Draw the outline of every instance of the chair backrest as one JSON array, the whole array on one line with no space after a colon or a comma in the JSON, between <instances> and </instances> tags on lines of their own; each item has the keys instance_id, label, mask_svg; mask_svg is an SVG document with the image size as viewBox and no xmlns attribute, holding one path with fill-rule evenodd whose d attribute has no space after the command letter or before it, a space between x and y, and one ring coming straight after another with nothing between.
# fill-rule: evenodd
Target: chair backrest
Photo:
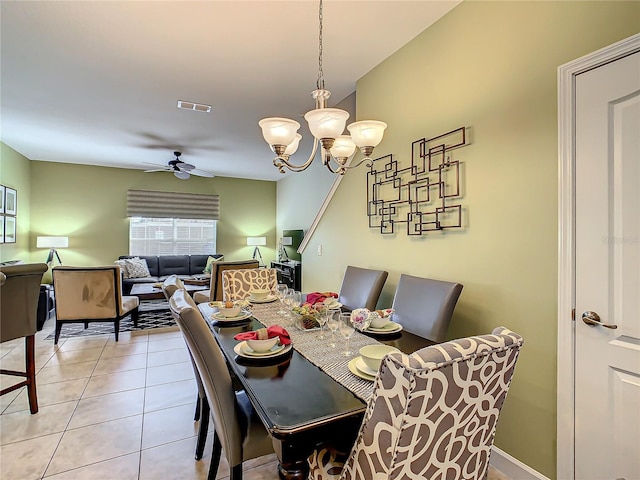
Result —
<instances>
[{"instance_id":1,"label":"chair backrest","mask_svg":"<svg viewBox=\"0 0 640 480\"><path fill-rule=\"evenodd\" d=\"M124 313L122 302L122 281L119 265L109 265L107 266L85 267L57 266L52 269L53 286L56 305L56 319L63 320L113 318Z\"/></svg>"},{"instance_id":2,"label":"chair backrest","mask_svg":"<svg viewBox=\"0 0 640 480\"><path fill-rule=\"evenodd\" d=\"M0 341L2 342L35 334L37 326L36 322L38 299L43 275L49 267L43 263L35 264L20 264L0 267L0 274L5 278L0 287Z\"/></svg>"},{"instance_id":3,"label":"chair backrest","mask_svg":"<svg viewBox=\"0 0 640 480\"><path fill-rule=\"evenodd\" d=\"M375 310L380 295L389 272L378 270L374 270L351 266L347 266L340 289L338 301L351 310L358 308L366 308L370 310Z\"/></svg>"},{"instance_id":4,"label":"chair backrest","mask_svg":"<svg viewBox=\"0 0 640 480\"><path fill-rule=\"evenodd\" d=\"M163 293L167 301L170 300L171 296L175 293L176 290L180 289L184 289L184 283L176 274L172 274L163 281L162 288Z\"/></svg>"},{"instance_id":5,"label":"chair backrest","mask_svg":"<svg viewBox=\"0 0 640 480\"><path fill-rule=\"evenodd\" d=\"M498 417L508 391L523 338L503 327L498 327L489 335L464 338L424 348L411 355L396 353L387 355L383 360L358 437L340 478L392 479L409 478L485 479Z\"/></svg>"},{"instance_id":6,"label":"chair backrest","mask_svg":"<svg viewBox=\"0 0 640 480\"><path fill-rule=\"evenodd\" d=\"M170 299L170 310L182 332L203 384L210 406L216 432L219 438L229 464L233 466L241 463L243 459L243 441L246 435L242 428L239 420L241 416L236 399L231 377L223 355L214 338L212 333L193 300L185 290L177 290Z\"/></svg>"},{"instance_id":7,"label":"chair backrest","mask_svg":"<svg viewBox=\"0 0 640 480\"><path fill-rule=\"evenodd\" d=\"M398 282L392 306L394 310L393 321L402 324L404 329L410 332L439 343L444 341L458 299L463 288L462 284L418 277L402 274Z\"/></svg>"},{"instance_id":8,"label":"chair backrest","mask_svg":"<svg viewBox=\"0 0 640 480\"><path fill-rule=\"evenodd\" d=\"M212 264L210 291L210 301L219 301L223 300L223 291L222 272L229 270L252 269L258 268L259 264L258 260L252 260L232 261L219 261Z\"/></svg>"},{"instance_id":9,"label":"chair backrest","mask_svg":"<svg viewBox=\"0 0 640 480\"><path fill-rule=\"evenodd\" d=\"M223 300L228 301L240 300L249 297L251 289L269 289L272 294L275 294L277 286L277 271L273 268L253 268L255 269L231 270L227 270L223 272Z\"/></svg>"}]
</instances>

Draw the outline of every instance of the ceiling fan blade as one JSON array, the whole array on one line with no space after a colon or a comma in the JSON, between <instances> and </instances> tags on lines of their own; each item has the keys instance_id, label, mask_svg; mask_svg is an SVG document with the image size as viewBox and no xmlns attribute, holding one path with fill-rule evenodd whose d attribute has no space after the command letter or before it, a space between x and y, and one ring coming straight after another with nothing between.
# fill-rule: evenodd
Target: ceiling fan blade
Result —
<instances>
[{"instance_id":1,"label":"ceiling fan blade","mask_svg":"<svg viewBox=\"0 0 640 480\"><path fill-rule=\"evenodd\" d=\"M194 165L182 162L180 162L176 164L177 167L182 170L189 171L193 170L195 167Z\"/></svg>"},{"instance_id":2,"label":"ceiling fan blade","mask_svg":"<svg viewBox=\"0 0 640 480\"><path fill-rule=\"evenodd\" d=\"M172 171L173 171L173 169L161 168L158 169L144 170L143 173L159 172Z\"/></svg>"},{"instance_id":3,"label":"ceiling fan blade","mask_svg":"<svg viewBox=\"0 0 640 480\"><path fill-rule=\"evenodd\" d=\"M212 173L206 171L195 169L189 171L190 174L202 177L211 178L215 177L216 176Z\"/></svg>"},{"instance_id":4,"label":"ceiling fan blade","mask_svg":"<svg viewBox=\"0 0 640 480\"><path fill-rule=\"evenodd\" d=\"M189 179L190 175L190 173L185 171L174 171L174 175L178 178L184 180Z\"/></svg>"}]
</instances>

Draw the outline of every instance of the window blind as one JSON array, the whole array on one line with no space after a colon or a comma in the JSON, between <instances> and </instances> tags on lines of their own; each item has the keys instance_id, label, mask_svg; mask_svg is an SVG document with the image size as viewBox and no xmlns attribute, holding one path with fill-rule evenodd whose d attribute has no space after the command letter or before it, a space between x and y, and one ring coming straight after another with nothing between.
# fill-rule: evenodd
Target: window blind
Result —
<instances>
[{"instance_id":1,"label":"window blind","mask_svg":"<svg viewBox=\"0 0 640 480\"><path fill-rule=\"evenodd\" d=\"M127 217L134 217L201 219L219 220L219 195L195 194L189 193L135 190L127 190Z\"/></svg>"}]
</instances>

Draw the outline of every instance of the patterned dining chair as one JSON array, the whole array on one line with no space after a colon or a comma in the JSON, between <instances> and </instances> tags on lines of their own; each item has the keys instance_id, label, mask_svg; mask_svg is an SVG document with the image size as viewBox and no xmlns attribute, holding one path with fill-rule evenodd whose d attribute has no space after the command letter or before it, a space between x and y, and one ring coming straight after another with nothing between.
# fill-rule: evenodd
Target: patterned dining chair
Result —
<instances>
[{"instance_id":1,"label":"patterned dining chair","mask_svg":"<svg viewBox=\"0 0 640 480\"><path fill-rule=\"evenodd\" d=\"M198 433L198 439L196 445L195 456L196 460L201 459L203 455L209 423L209 419L208 415L202 416L202 410L209 410L203 405L206 401L206 394L195 363L190 351L189 356L191 361L198 390L194 417L194 421L200 421ZM162 290L165 297L168 303L176 291L184 288L184 283L177 275L173 274L168 277L163 281Z\"/></svg>"},{"instance_id":2,"label":"patterned dining chair","mask_svg":"<svg viewBox=\"0 0 640 480\"><path fill-rule=\"evenodd\" d=\"M184 290L177 290L170 299L170 310L181 330L195 363L205 390L207 401L202 412L203 417L212 414L214 425L213 451L208 476L209 480L215 480L222 450L224 451L230 470L229 480L241 480L243 461L273 453L273 446L270 436L251 406L245 392L236 392L223 354L218 346L208 325L190 295Z\"/></svg>"},{"instance_id":3,"label":"patterned dining chair","mask_svg":"<svg viewBox=\"0 0 640 480\"><path fill-rule=\"evenodd\" d=\"M354 447L348 455L343 456L329 447L316 449L309 458L310 480L347 479L354 480L393 479L485 479L499 414L508 391L523 340L521 336L503 327L497 327L491 334L464 338L427 347L412 354L392 353L384 358Z\"/></svg>"},{"instance_id":4,"label":"patterned dining chair","mask_svg":"<svg viewBox=\"0 0 640 480\"><path fill-rule=\"evenodd\" d=\"M57 345L63 324L71 323L84 323L86 329L89 322L114 322L115 341L118 341L120 320L130 314L135 327L137 326L139 301L138 296L122 296L122 280L120 266L116 265L107 266L83 267L57 266L52 269L53 286L56 305L55 311L56 317L54 343Z\"/></svg>"},{"instance_id":5,"label":"patterned dining chair","mask_svg":"<svg viewBox=\"0 0 640 480\"><path fill-rule=\"evenodd\" d=\"M228 270L223 272L223 300L228 301L241 300L249 297L251 289L269 289L271 294L275 294L278 282L277 279L277 270L273 268L254 268L256 269Z\"/></svg>"},{"instance_id":6,"label":"patterned dining chair","mask_svg":"<svg viewBox=\"0 0 640 480\"><path fill-rule=\"evenodd\" d=\"M392 318L396 322L401 324L406 331L439 343L444 341L457 302L463 288L462 284L401 274L395 293L392 307L394 311Z\"/></svg>"},{"instance_id":7,"label":"patterned dining chair","mask_svg":"<svg viewBox=\"0 0 640 480\"><path fill-rule=\"evenodd\" d=\"M347 266L340 289L338 301L348 310L353 310L357 308L366 308L372 311L376 309L377 303L388 275L386 271L368 269L351 266Z\"/></svg>"},{"instance_id":8,"label":"patterned dining chair","mask_svg":"<svg viewBox=\"0 0 640 480\"><path fill-rule=\"evenodd\" d=\"M251 269L255 269L259 267L259 263L258 260L243 260L239 261L220 261L212 263L212 268L210 280L210 289L194 292L193 298L196 303L204 303L223 300L222 272L229 270Z\"/></svg>"},{"instance_id":9,"label":"patterned dining chair","mask_svg":"<svg viewBox=\"0 0 640 480\"><path fill-rule=\"evenodd\" d=\"M26 386L30 410L33 415L38 412L36 381L35 348L35 336L37 329L37 309L42 278L48 267L43 263L35 264L19 264L0 267L0 341L4 342L25 337L25 371L19 371L1 368L0 374L15 377L22 377L24 380L4 388L0 392L0 396Z\"/></svg>"}]
</instances>

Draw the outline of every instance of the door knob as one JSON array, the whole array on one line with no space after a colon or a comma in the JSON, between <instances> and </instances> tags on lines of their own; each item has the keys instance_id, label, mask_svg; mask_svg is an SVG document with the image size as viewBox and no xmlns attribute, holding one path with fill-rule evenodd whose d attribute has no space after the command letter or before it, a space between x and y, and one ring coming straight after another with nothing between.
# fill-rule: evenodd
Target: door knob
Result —
<instances>
[{"instance_id":1,"label":"door knob","mask_svg":"<svg viewBox=\"0 0 640 480\"><path fill-rule=\"evenodd\" d=\"M614 324L608 324L602 323L600 317L596 312L591 311L587 311L582 314L582 319L584 323L590 326L602 326L606 328L612 329L616 329L619 327Z\"/></svg>"}]
</instances>

